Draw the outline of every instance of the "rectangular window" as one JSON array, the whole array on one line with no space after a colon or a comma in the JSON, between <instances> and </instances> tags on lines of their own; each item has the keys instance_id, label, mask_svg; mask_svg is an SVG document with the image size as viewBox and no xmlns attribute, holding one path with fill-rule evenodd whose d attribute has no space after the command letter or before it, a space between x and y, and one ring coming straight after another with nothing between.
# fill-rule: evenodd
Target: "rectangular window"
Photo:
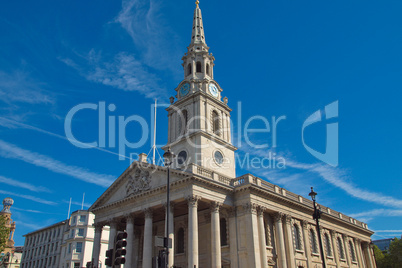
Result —
<instances>
[{"instance_id":1,"label":"rectangular window","mask_svg":"<svg viewBox=\"0 0 402 268\"><path fill-rule=\"evenodd\" d=\"M81 253L82 251L82 247L83 243L81 242L77 242L76 245L76 251L77 253Z\"/></svg>"},{"instance_id":2,"label":"rectangular window","mask_svg":"<svg viewBox=\"0 0 402 268\"><path fill-rule=\"evenodd\" d=\"M76 216L74 216L72 220L72 224L75 224L76 222Z\"/></svg>"},{"instance_id":3,"label":"rectangular window","mask_svg":"<svg viewBox=\"0 0 402 268\"><path fill-rule=\"evenodd\" d=\"M74 268L80 268L80 263L76 262L74 264Z\"/></svg>"},{"instance_id":4,"label":"rectangular window","mask_svg":"<svg viewBox=\"0 0 402 268\"><path fill-rule=\"evenodd\" d=\"M84 229L80 228L79 230L78 228L78 236L79 236L83 237L84 235Z\"/></svg>"},{"instance_id":5,"label":"rectangular window","mask_svg":"<svg viewBox=\"0 0 402 268\"><path fill-rule=\"evenodd\" d=\"M68 245L68 253L71 253L71 246L72 246L70 242Z\"/></svg>"},{"instance_id":6,"label":"rectangular window","mask_svg":"<svg viewBox=\"0 0 402 268\"><path fill-rule=\"evenodd\" d=\"M81 223L85 223L86 221L86 215L81 215L79 221Z\"/></svg>"}]
</instances>

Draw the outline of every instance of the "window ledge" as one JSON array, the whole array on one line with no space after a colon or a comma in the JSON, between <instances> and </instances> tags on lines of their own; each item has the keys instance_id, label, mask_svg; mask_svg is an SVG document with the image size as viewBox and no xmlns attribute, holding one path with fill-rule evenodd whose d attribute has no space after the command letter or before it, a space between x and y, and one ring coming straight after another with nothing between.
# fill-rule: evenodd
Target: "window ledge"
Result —
<instances>
[{"instance_id":1,"label":"window ledge","mask_svg":"<svg viewBox=\"0 0 402 268\"><path fill-rule=\"evenodd\" d=\"M318 253L314 253L313 251L312 256L315 256L320 257L320 254Z\"/></svg>"},{"instance_id":2,"label":"window ledge","mask_svg":"<svg viewBox=\"0 0 402 268\"><path fill-rule=\"evenodd\" d=\"M300 249L296 249L295 251L299 253L304 253L304 251Z\"/></svg>"}]
</instances>

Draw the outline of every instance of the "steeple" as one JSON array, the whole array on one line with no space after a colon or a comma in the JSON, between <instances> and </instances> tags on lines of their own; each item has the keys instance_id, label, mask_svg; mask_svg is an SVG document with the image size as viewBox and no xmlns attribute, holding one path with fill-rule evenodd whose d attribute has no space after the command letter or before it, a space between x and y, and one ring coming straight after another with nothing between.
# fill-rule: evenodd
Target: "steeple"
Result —
<instances>
[{"instance_id":1,"label":"steeple","mask_svg":"<svg viewBox=\"0 0 402 268\"><path fill-rule=\"evenodd\" d=\"M208 48L205 41L205 37L203 25L201 10L199 7L199 1L197 0L196 3L196 7L194 11L192 34L192 36L191 43L189 47L189 52L191 48L201 45L208 50Z\"/></svg>"},{"instance_id":2,"label":"steeple","mask_svg":"<svg viewBox=\"0 0 402 268\"><path fill-rule=\"evenodd\" d=\"M205 37L202 17L200 8L198 0L197 0L196 5L194 12L193 22L191 43L187 48L187 52L183 55L184 78L188 80L197 79L195 80L204 79L213 80L213 68L215 59L211 53L209 53L209 48L205 41Z\"/></svg>"},{"instance_id":3,"label":"steeple","mask_svg":"<svg viewBox=\"0 0 402 268\"><path fill-rule=\"evenodd\" d=\"M198 0L194 12L191 42L182 58L183 64L184 78L175 89L177 96L169 98L171 104L167 109L169 117L168 143L163 149L169 148L178 157L174 167L191 171L197 166L231 178L235 178L235 157L234 152L238 149L231 143L231 127L230 114L231 110L228 105L227 97L222 98L222 89L214 78L214 58L206 43L201 12Z\"/></svg>"}]
</instances>

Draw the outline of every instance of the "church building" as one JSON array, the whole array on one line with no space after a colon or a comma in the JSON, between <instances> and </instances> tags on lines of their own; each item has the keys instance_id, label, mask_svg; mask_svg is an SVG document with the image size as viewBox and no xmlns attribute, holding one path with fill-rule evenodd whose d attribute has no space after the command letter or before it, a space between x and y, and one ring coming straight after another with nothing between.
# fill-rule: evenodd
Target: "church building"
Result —
<instances>
[{"instance_id":1,"label":"church building","mask_svg":"<svg viewBox=\"0 0 402 268\"><path fill-rule=\"evenodd\" d=\"M191 43L183 57L184 78L175 89L177 96L169 98L171 104L168 108L168 140L164 150L170 150L177 156L170 169L149 163L145 154L140 155L139 160L132 163L98 199L89 209L95 216L95 230L92 263L105 263L100 257L102 230L104 226L110 226L109 239L109 248L113 247L114 238L119 231L127 231L127 251L125 267L155 268L161 248L156 237L165 237L165 223L168 218L168 232L172 242L168 257L168 267L187 268L269 268L321 268L324 261L329 268L342 267L376 268L369 237L373 234L364 223L321 205L322 214L320 222L321 236L316 231L316 223L312 217L314 208L311 200L295 194L249 173L236 178L235 165L235 148L231 140L230 110L227 97L222 97L222 89L214 77L214 58L206 43L201 12L197 1L193 19ZM170 178L170 204L166 203L168 174ZM318 237L322 237L324 260L319 249Z\"/></svg>"}]
</instances>

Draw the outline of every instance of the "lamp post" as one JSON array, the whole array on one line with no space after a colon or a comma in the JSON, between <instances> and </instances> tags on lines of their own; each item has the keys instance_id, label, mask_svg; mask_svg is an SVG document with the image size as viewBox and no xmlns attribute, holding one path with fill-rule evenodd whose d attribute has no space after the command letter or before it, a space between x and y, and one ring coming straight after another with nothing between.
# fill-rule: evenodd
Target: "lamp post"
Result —
<instances>
[{"instance_id":1,"label":"lamp post","mask_svg":"<svg viewBox=\"0 0 402 268\"><path fill-rule=\"evenodd\" d=\"M163 155L163 157L165 161L165 165L167 168L167 198L166 217L166 221L165 226L166 226L164 243L165 251L165 267L168 268L169 246L169 224L170 204L170 167L173 162L173 160L175 156L171 151L169 147L168 149Z\"/></svg>"},{"instance_id":2,"label":"lamp post","mask_svg":"<svg viewBox=\"0 0 402 268\"><path fill-rule=\"evenodd\" d=\"M314 210L313 215L313 219L317 220L316 221L316 227L318 235L320 250L323 267L324 268L326 268L326 262L325 264L324 254L321 236L320 228L319 224L319 220L321 216L321 212L320 209L317 208L316 200L315 196L316 198L317 193L315 191L314 193L313 187L311 187L311 191L309 194L311 197L313 201Z\"/></svg>"}]
</instances>

